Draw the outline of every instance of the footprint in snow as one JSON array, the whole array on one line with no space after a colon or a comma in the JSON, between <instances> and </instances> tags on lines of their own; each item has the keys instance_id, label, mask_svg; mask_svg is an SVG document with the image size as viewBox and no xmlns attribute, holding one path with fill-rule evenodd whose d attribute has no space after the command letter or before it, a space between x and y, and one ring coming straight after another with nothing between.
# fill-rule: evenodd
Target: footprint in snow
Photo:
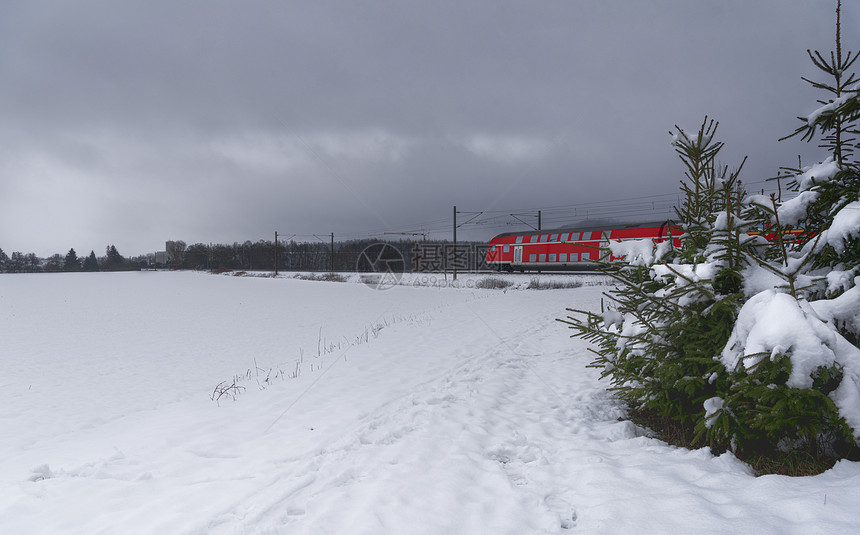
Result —
<instances>
[{"instance_id":1,"label":"footprint in snow","mask_svg":"<svg viewBox=\"0 0 860 535\"><path fill-rule=\"evenodd\" d=\"M548 508L559 516L560 527L563 529L572 529L576 527L578 518L578 515L575 508L565 499L557 495L552 494L545 497L544 501Z\"/></svg>"},{"instance_id":2,"label":"footprint in snow","mask_svg":"<svg viewBox=\"0 0 860 535\"><path fill-rule=\"evenodd\" d=\"M31 475L28 479L32 482L37 482L53 478L54 475L48 464L44 464L34 468L31 471Z\"/></svg>"}]
</instances>

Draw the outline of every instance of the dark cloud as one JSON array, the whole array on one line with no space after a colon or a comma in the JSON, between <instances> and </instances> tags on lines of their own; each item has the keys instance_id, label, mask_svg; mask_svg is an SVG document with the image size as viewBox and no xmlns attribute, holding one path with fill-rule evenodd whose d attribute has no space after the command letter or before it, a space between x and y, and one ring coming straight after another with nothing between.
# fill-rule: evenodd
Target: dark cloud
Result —
<instances>
[{"instance_id":1,"label":"dark cloud","mask_svg":"<svg viewBox=\"0 0 860 535\"><path fill-rule=\"evenodd\" d=\"M4 2L0 13L0 248L48 255L73 248L100 252L110 242L127 255L160 249L166 239L222 242L267 239L276 231L306 235L332 232L345 237L388 230L429 229L447 237L452 204L466 210L510 210L549 208L674 193L682 174L666 134L676 124L695 129L706 113L719 120L728 165L750 156L744 175L755 184L802 156L809 162L818 151L795 141L776 141L794 128L797 116L814 110L816 94L799 77L815 75L805 49L832 49L835 1L666 1L651 2L492 2L160 1ZM846 49L858 43L858 8L846 4L842 20ZM482 226L462 231L481 238L505 228Z\"/></svg>"}]
</instances>

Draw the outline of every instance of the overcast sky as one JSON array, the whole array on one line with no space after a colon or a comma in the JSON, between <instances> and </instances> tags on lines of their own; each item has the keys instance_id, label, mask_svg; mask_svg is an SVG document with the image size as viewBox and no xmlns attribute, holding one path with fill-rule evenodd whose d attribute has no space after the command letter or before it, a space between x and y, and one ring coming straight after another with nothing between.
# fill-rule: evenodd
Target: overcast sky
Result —
<instances>
[{"instance_id":1,"label":"overcast sky","mask_svg":"<svg viewBox=\"0 0 860 535\"><path fill-rule=\"evenodd\" d=\"M82 255L114 243L124 256L163 250L165 240L230 243L273 238L274 232L304 240L333 232L337 240L393 232L430 232L433 237L451 237L452 205L465 212L486 211L479 219L494 223L460 228L460 236L479 238L523 228L505 214L543 210L545 228L589 217L653 218L676 192L683 173L667 133L676 125L695 130L706 114L720 121L718 137L727 143L721 160L732 167L749 155L742 177L754 188L802 155L808 164L823 153L797 140L778 142L815 108L818 95L800 77L818 77L805 49L834 49L835 0L519 1L234 1L4 0L0 5L0 249L47 256L74 248ZM843 5L843 42L845 49L860 50L860 4ZM651 201L656 214L644 214L634 200Z\"/></svg>"}]
</instances>

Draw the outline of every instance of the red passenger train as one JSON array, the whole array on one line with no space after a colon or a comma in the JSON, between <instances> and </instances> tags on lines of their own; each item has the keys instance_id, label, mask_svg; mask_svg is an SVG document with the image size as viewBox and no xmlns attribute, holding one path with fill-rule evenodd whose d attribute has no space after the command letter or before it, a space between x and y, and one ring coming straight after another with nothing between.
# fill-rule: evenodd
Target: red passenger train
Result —
<instances>
[{"instance_id":1,"label":"red passenger train","mask_svg":"<svg viewBox=\"0 0 860 535\"><path fill-rule=\"evenodd\" d=\"M500 271L553 270L567 270L584 269L594 266L600 258L606 255L609 240L652 239L656 242L662 242L671 236L675 246L680 246L679 235L683 233L680 227L666 222L655 222L626 225L612 225L507 233L498 235L490 241L486 257L487 265ZM620 260L610 256L610 261Z\"/></svg>"}]
</instances>

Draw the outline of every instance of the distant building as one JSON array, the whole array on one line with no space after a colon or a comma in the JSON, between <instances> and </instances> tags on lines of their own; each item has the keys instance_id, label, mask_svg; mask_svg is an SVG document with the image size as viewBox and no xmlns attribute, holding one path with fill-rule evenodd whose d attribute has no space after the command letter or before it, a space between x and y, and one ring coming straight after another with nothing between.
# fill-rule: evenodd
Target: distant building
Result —
<instances>
[{"instance_id":1,"label":"distant building","mask_svg":"<svg viewBox=\"0 0 860 535\"><path fill-rule=\"evenodd\" d=\"M167 266L172 264L173 260L172 255L166 251L159 251L155 253L155 264L158 266Z\"/></svg>"}]
</instances>

